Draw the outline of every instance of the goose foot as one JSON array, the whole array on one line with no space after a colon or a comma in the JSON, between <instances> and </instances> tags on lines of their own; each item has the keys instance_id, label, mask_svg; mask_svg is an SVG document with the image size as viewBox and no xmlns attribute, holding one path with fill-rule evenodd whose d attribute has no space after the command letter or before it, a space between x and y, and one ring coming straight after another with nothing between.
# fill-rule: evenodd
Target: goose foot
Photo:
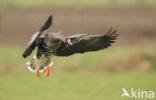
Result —
<instances>
[{"instance_id":1,"label":"goose foot","mask_svg":"<svg viewBox=\"0 0 156 100\"><path fill-rule=\"evenodd\" d=\"M49 58L47 63L48 67L47 68L44 72L45 76L47 76L48 78L50 71L50 67L49 63L50 65L50 61Z\"/></svg>"}]
</instances>

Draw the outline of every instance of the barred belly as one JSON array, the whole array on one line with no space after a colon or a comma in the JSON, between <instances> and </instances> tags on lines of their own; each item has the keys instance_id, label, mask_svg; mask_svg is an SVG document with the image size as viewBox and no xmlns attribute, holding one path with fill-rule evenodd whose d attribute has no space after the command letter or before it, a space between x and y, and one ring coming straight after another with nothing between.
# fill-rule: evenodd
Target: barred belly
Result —
<instances>
[{"instance_id":1,"label":"barred belly","mask_svg":"<svg viewBox=\"0 0 156 100\"><path fill-rule=\"evenodd\" d=\"M54 43L50 40L49 40L45 41L45 42L43 46L45 50L44 51L46 57L49 58L53 55L55 55L57 50L60 46L61 45L61 41L56 42L58 43Z\"/></svg>"}]
</instances>

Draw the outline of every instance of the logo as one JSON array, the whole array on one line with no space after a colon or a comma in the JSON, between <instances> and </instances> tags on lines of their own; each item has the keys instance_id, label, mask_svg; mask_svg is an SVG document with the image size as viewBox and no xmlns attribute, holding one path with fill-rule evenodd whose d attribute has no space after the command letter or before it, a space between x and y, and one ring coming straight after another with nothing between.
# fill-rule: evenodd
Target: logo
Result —
<instances>
[{"instance_id":1,"label":"logo","mask_svg":"<svg viewBox=\"0 0 156 100\"><path fill-rule=\"evenodd\" d=\"M135 98L141 98L139 99L144 98L154 99L154 91L150 91L142 90L139 88L135 90L136 89L131 88L129 93L125 88L122 88L123 93L122 93L121 97Z\"/></svg>"}]
</instances>

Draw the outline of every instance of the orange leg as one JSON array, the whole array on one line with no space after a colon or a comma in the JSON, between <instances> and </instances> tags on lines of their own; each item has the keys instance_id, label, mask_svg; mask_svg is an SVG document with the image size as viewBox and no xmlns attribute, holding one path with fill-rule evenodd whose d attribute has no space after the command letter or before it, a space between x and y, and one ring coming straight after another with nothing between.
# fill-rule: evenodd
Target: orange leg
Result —
<instances>
[{"instance_id":1,"label":"orange leg","mask_svg":"<svg viewBox=\"0 0 156 100\"><path fill-rule=\"evenodd\" d=\"M40 77L40 71L39 66L39 62L38 58L36 62L37 66L37 77Z\"/></svg>"},{"instance_id":2,"label":"orange leg","mask_svg":"<svg viewBox=\"0 0 156 100\"><path fill-rule=\"evenodd\" d=\"M49 58L47 63L48 67L47 68L44 72L45 76L49 76L50 68L49 63L50 65L50 61Z\"/></svg>"}]
</instances>

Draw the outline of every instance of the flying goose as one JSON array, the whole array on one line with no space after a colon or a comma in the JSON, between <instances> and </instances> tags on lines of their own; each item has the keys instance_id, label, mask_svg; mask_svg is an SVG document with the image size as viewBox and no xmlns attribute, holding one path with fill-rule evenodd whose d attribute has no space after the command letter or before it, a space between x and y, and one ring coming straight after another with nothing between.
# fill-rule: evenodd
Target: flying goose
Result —
<instances>
[{"instance_id":1,"label":"flying goose","mask_svg":"<svg viewBox=\"0 0 156 100\"><path fill-rule=\"evenodd\" d=\"M52 33L48 32L43 32L46 30L51 26L52 22L52 16L50 16L39 32L34 33L26 49L23 54L24 59L25 58L29 56L36 47L37 47L37 52L34 57L34 58L29 61L26 63L28 66L29 70L36 72L37 70L37 77L40 77L40 72L44 72L45 76L49 76L50 67L52 66L53 62L50 61L51 57L56 56L69 56L76 53L83 53L91 51L96 51L104 49L110 46L116 41L113 41L117 38L118 34L116 34L116 30L112 30L112 28L110 28L108 32L106 34L102 35L95 35L83 34L79 34L71 36L66 36L61 33L63 32L56 32Z\"/></svg>"}]
</instances>

